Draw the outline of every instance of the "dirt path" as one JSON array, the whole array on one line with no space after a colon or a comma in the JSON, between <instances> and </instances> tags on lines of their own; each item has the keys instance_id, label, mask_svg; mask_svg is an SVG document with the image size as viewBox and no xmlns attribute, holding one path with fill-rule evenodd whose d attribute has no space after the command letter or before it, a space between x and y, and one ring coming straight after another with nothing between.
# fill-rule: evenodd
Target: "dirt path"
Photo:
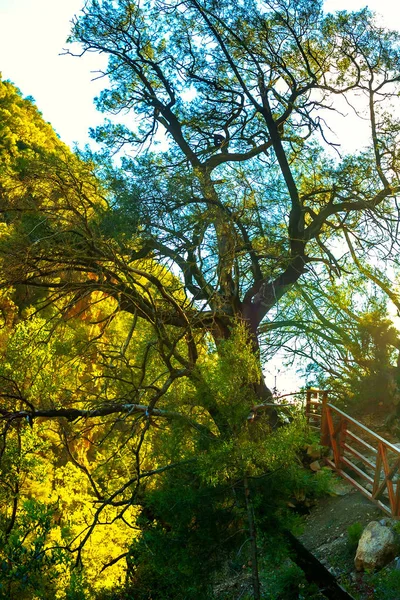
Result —
<instances>
[{"instance_id":1,"label":"dirt path","mask_svg":"<svg viewBox=\"0 0 400 600\"><path fill-rule=\"evenodd\" d=\"M305 519L304 531L299 537L300 541L322 562L345 588L351 593L355 593L361 599L373 598L372 591L369 584L362 574L356 573L354 568L355 546L350 543L348 532L349 527L355 523L360 523L363 528L371 521L385 519L385 514L360 493L344 480L338 479L334 486L334 495L321 499Z\"/></svg>"}]
</instances>

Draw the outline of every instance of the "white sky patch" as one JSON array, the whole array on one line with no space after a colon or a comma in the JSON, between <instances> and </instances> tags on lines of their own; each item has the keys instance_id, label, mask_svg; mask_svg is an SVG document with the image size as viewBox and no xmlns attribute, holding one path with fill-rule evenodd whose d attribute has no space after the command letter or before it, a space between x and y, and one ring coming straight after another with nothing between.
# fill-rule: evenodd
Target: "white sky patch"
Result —
<instances>
[{"instance_id":1,"label":"white sky patch","mask_svg":"<svg viewBox=\"0 0 400 600\"><path fill-rule=\"evenodd\" d=\"M381 15L383 25L389 28L400 30L400 6L392 0L371 0L367 1L355 0L325 0L324 5L324 10L327 12L332 12L345 10L348 11L357 11L367 6L372 11Z\"/></svg>"},{"instance_id":2,"label":"white sky patch","mask_svg":"<svg viewBox=\"0 0 400 600\"><path fill-rule=\"evenodd\" d=\"M4 79L8 79L21 89L24 96L33 96L45 119L51 123L63 141L71 145L77 141L82 147L88 140L88 127L94 127L103 122L103 116L94 108L93 99L101 91L105 84L104 80L93 81L97 70L105 66L107 57L96 54L88 54L79 59L68 56L60 56L70 31L71 19L80 12L84 0L0 0L0 69ZM382 24L400 30L400 7L391 0L369 0L368 7L382 14ZM347 136L350 151L359 148L360 135L366 139L361 126L348 109L344 111L346 116L336 121L339 137L342 131L349 132L350 125L351 134ZM365 6L365 2L358 0L326 0L324 7L327 12L339 10L359 10ZM190 92L185 99L190 100Z\"/></svg>"},{"instance_id":3,"label":"white sky patch","mask_svg":"<svg viewBox=\"0 0 400 600\"><path fill-rule=\"evenodd\" d=\"M103 122L103 116L95 110L93 99L104 86L104 80L90 81L97 75L93 72L105 65L106 58L92 54L79 59L68 56L60 56L70 31L72 17L80 11L82 0L0 0L0 70L4 80L10 80L19 88L24 96L33 96L37 105L45 120L50 122L63 141L70 145L76 142L83 146L88 140L88 128Z\"/></svg>"}]
</instances>

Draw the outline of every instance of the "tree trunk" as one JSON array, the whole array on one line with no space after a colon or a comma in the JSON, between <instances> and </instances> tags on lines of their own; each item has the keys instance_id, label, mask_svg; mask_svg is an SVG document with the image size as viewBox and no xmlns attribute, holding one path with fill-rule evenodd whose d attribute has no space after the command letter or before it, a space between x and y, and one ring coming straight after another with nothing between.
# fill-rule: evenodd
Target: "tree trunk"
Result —
<instances>
[{"instance_id":1,"label":"tree trunk","mask_svg":"<svg viewBox=\"0 0 400 600\"><path fill-rule=\"evenodd\" d=\"M256 326L253 319L244 318L242 313L239 310L234 317L223 319L216 319L212 333L215 344L218 349L224 341L230 339L235 322L241 320L246 326L252 351L259 364L259 370L260 376L258 380L253 382L249 386L256 399L255 406L267 405L259 409L267 420L270 426L274 428L278 425L279 419L276 408L272 406L273 402L273 394L266 384L262 372L262 366L260 358L260 350Z\"/></svg>"},{"instance_id":2,"label":"tree trunk","mask_svg":"<svg viewBox=\"0 0 400 600\"><path fill-rule=\"evenodd\" d=\"M247 476L244 479L244 490L248 524L250 539L250 557L254 600L261 600L260 585L258 567L258 560L257 539L256 528L254 520L254 515L250 488Z\"/></svg>"}]
</instances>

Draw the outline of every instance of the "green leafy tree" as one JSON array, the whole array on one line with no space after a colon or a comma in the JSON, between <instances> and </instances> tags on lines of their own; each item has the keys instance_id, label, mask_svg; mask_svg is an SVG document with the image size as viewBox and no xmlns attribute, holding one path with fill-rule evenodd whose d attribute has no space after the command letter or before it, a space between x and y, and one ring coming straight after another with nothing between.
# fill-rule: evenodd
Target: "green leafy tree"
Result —
<instances>
[{"instance_id":1,"label":"green leafy tree","mask_svg":"<svg viewBox=\"0 0 400 600\"><path fill-rule=\"evenodd\" d=\"M169 150L141 155L135 162L124 156L122 162L131 196L122 206L127 212L135 206L143 223L148 251L176 264L199 312L189 316L207 326L207 318L216 341L229 337L229 324L238 316L245 322L256 345L257 327L289 288L315 263L335 264L331 246L349 230L361 231L368 218L387 225L397 187L395 156L382 148L384 143L395 152L396 122L390 123L377 102L381 94L390 100L398 75L394 69L398 37L375 26L369 11L325 17L318 4L274 2L233 7L228 3L218 5L189 1L176 7L158 2L150 3L144 8L123 1L113 4L107 2L88 4L75 24L71 40L79 42L85 51L100 51L110 55L109 86L97 101L100 109L114 113L129 109L141 119L137 131L109 124L96 133L111 149L150 143L160 126L166 131ZM317 142L324 133L322 115L327 116L330 97L352 95L358 90L367 96L373 133L370 150L334 162ZM224 141L215 144L213 134L224 131ZM153 19L157 10L166 18Z\"/></svg>"},{"instance_id":2,"label":"green leafy tree","mask_svg":"<svg viewBox=\"0 0 400 600\"><path fill-rule=\"evenodd\" d=\"M399 337L387 310L387 297L355 276L336 283L325 281L308 281L307 287L295 287L281 304L275 316L261 326L267 340L264 347L266 358L279 351L283 360L292 365L296 364L299 371L306 375L310 383L331 390L331 395L339 402L352 403L352 411L382 410L394 412L399 401L398 370Z\"/></svg>"},{"instance_id":3,"label":"green leafy tree","mask_svg":"<svg viewBox=\"0 0 400 600\"><path fill-rule=\"evenodd\" d=\"M10 397L1 413L6 424L28 420L67 419L66 437L85 439L85 423L95 423L88 445L93 450L109 445L110 453L99 468L87 456L73 457L92 485L96 508L86 531L72 549L80 560L84 547L111 507L115 510L122 521L133 504L151 507L159 490L169 499L173 473L184 496L185 467L192 464L193 492L207 482L213 515L233 501L236 483L241 489L233 530L247 530L254 598L261 598L257 537L263 521L260 506L269 493L268 484L261 491L254 482L278 469L287 468L304 441L300 426L272 432L277 417L261 372L260 338L265 320L275 313L278 303L312 271L317 276L340 269L334 250L350 236L358 238L356 255L372 253L391 239L397 214L398 171L397 122L391 104L397 102L399 37L378 27L368 11L325 16L319 3L309 1L248 3L183 1L178 4L153 1L143 5L121 0L88 2L73 27L71 39L84 50L109 54L108 87L98 99L99 109L116 114L131 111L136 128L109 123L95 133L111 153L121 152L121 169L112 167L106 155L95 177L95 160L70 153L10 84L2 84L0 108L6 116L3 148L7 159L0 173L1 198L4 218L0 248L3 287L15 289L14 302L21 318L42 308L49 326L57 321L82 323L82 345L70 351L85 361L77 385L44 406L40 398ZM351 103L355 95L365 99L361 108L371 126L371 146L354 155L332 158L334 144L329 144L329 121L333 100L340 97ZM192 500L193 522L185 517L181 530L174 519L171 534L189 543L203 519L197 497ZM154 519L155 539L171 525L160 500ZM146 580L146 539L144 531L136 550L142 558L140 576ZM156 149L157 132L164 131L166 150ZM227 490L220 504L213 498L220 484ZM264 408L269 417L266 421L258 413Z\"/></svg>"}]
</instances>

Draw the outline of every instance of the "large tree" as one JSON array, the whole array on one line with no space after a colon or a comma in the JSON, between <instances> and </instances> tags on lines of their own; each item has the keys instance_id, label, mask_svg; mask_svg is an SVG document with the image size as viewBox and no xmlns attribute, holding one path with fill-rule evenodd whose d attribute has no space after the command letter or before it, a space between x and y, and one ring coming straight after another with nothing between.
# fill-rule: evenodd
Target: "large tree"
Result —
<instances>
[{"instance_id":1,"label":"large tree","mask_svg":"<svg viewBox=\"0 0 400 600\"><path fill-rule=\"evenodd\" d=\"M162 323L186 331L192 372L197 358L193 331L210 331L216 345L230 337L234 322L244 322L256 356L259 350L259 326L293 284L303 279L309 270L341 269L333 254L345 236L357 236L358 251L365 254L391 236L397 216L396 194L398 189L397 123L394 109L398 83L398 35L378 28L368 11L325 16L319 3L277 1L233 6L228 2L203 4L193 0L177 4L152 1L142 6L128 1L87 3L74 25L71 40L80 43L83 52L95 51L109 54L108 87L98 100L99 109L125 115L124 124L109 123L95 133L113 153L126 151L114 181L115 202L111 222L125 257L125 265L112 266L113 256L84 239L85 249L75 260L75 268L81 273L100 270L97 286L90 274L90 287L105 290L119 300L120 309L138 314L151 322L161 318ZM159 260L180 277L183 295L178 303L163 295L165 301L162 312L137 291L141 273L122 274L135 260L146 257ZM360 115L369 121L371 145L353 156L333 156L329 117L334 116L337 97L355 105L351 123ZM25 261L29 269L28 277L19 269L20 281L43 287L43 276L55 273L54 257L35 240L35 257L41 264ZM71 282L66 280L61 253L56 283L47 277L45 285L71 290ZM253 385L258 397L265 400L270 394L261 377ZM157 150L158 132L166 134L162 141L167 150ZM162 283L156 277L152 283L161 289ZM105 167L107 179L114 175ZM104 277L105 264L110 272Z\"/></svg>"},{"instance_id":2,"label":"large tree","mask_svg":"<svg viewBox=\"0 0 400 600\"><path fill-rule=\"evenodd\" d=\"M4 436L23 418L34 422L46 418L102 424L107 440L117 438L113 459L128 448L133 462L123 463L127 480L105 481L104 472L83 465L98 503L93 522L75 549L79 557L85 543L109 506L118 510L121 520L130 505L143 502L148 512L150 536L169 535L176 541L182 538L182 521L188 540L220 523L214 556L227 538L245 542L240 524L246 514L251 545L254 597L260 597L257 568L257 548L252 491L263 477L289 464L301 441L292 430L273 433L248 415L254 405L269 404L270 393L261 376L260 342L266 320L273 318L280 300L296 285L306 285L309 274L339 273L338 247L348 239L357 239L355 256L378 253L379 246L390 240L397 221L398 166L396 106L398 89L399 37L379 28L368 11L325 16L317 1L235 2L144 2L88 2L74 24L71 40L80 44L80 52L101 52L109 56L105 90L98 100L99 109L124 116L121 124L111 120L95 134L109 152L99 159L98 179L93 176L93 164L70 155L51 134L45 147L31 140L29 128L11 120L1 149L8 157L0 176L2 203L5 219L1 248L3 286L14 286L20 312L51 308L48 326L77 317L102 329L89 336L87 352L102 368L65 398L60 394L54 404L44 406L42 398L6 393ZM351 119L369 119L370 145L351 156L336 154L333 133L338 99L348 103ZM177 524L170 510L172 496L186 510L188 481L195 492L185 519ZM124 337L110 343L106 332L123 313ZM145 537L138 555L155 556ZM134 344L141 327L147 332L143 347ZM205 516L198 499L207 496L211 505ZM262 492L272 507L271 483ZM160 482L164 496L160 499L151 480ZM226 509L232 519L218 518Z\"/></svg>"},{"instance_id":3,"label":"large tree","mask_svg":"<svg viewBox=\"0 0 400 600\"><path fill-rule=\"evenodd\" d=\"M46 599L79 584L93 597L98 586L117 582L118 562L126 558L128 575L145 593L149 585L153 598L209 598L213 573L232 553L242 555L250 540L254 587L259 597L258 554L251 488L261 488L268 502L267 516L259 515L276 529L274 513L284 507L293 490L288 483L292 469L296 487L298 482L295 454L304 444L304 433L297 424L273 434L248 418L256 398L250 389L261 374L246 328L239 322L233 323L230 338L215 345L208 331L190 323L191 303L177 277L144 252L135 214L122 212L123 181L102 182L93 174L93 164L72 153L42 119L36 108L8 82L0 82L0 151L3 157L0 172L2 222L0 231L1 273L0 400L0 489L1 591L27 599L34 589ZM111 540L102 553L94 550L103 533ZM70 572L70 566L83 564L87 569L79 576ZM171 551L165 552L165 536L169 537ZM102 567L110 576L98 579ZM117 190L118 205L112 205Z\"/></svg>"},{"instance_id":4,"label":"large tree","mask_svg":"<svg viewBox=\"0 0 400 600\"><path fill-rule=\"evenodd\" d=\"M324 15L319 2L218 3L192 0L177 3L151 2L141 5L125 1L88 3L74 25L72 39L80 44L83 52L100 52L108 55L107 88L98 100L98 107L107 113L132 115L120 124L109 123L96 134L112 151L125 152L121 160L126 192L118 207L128 215L135 211L142 227L142 252L152 254L179 273L188 301L181 316L169 311L162 316L165 323L211 330L216 344L229 337L232 324L237 318L246 324L256 353L259 346L258 332L261 321L275 308L280 298L311 269L339 269L333 250L346 232L356 235L364 253L390 234L391 220L397 219L398 164L397 139L398 125L393 108L398 87L399 37L378 27L367 9L355 14ZM338 97L353 105L348 118L349 130L359 114L369 122L371 145L354 155L333 157L333 120ZM153 146L159 132L165 133L164 152ZM269 394L260 381L254 384L262 399Z\"/></svg>"}]
</instances>

